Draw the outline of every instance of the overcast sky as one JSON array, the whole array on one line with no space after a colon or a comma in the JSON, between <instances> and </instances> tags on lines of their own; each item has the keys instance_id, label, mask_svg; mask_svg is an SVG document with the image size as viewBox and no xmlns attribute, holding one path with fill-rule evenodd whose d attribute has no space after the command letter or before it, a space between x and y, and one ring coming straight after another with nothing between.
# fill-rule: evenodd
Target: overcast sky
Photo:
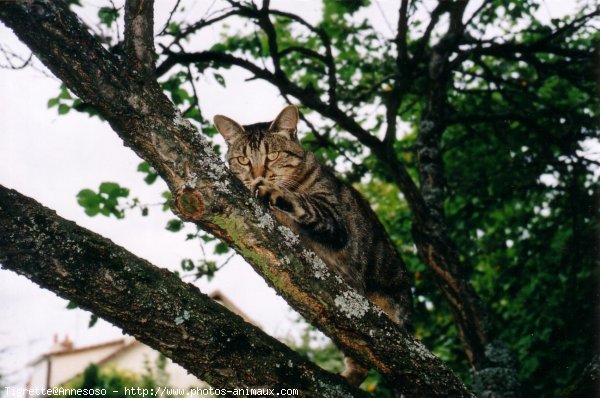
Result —
<instances>
[{"instance_id":1,"label":"overcast sky","mask_svg":"<svg viewBox=\"0 0 600 398\"><path fill-rule=\"evenodd\" d=\"M34 198L60 215L108 238L159 266L177 269L183 257L199 258L201 254L197 242L185 242L180 235L164 231L164 225L173 216L152 208L150 217L141 217L137 211L130 212L124 220L102 217L89 218L76 201L76 193L83 188L96 189L102 181L114 181L130 188L132 197L138 197L144 202L155 203L166 188L162 183L146 186L136 169L141 160L130 150L126 148L107 124L74 112L58 117L56 108L47 109L47 100L57 95L60 83L56 78L46 76L38 70L26 69L19 71L0 69L0 184ZM66 301L7 270L0 270L0 349L7 348L8 352L0 353L0 372L22 369L26 362L48 349L54 334L69 335L78 346L114 339L120 335L120 331L101 320L94 328L88 329L89 314L79 310L65 310ZM270 333L281 337L291 332L293 318L286 305L242 260L234 259L210 282L200 281L201 290L206 293L219 289ZM227 88L220 87L209 75L199 81L200 102L205 116L221 113L232 117L243 123L271 120L285 103L274 88L258 81L247 82L245 73L233 71L226 73ZM384 31L395 24L396 1L379 0L371 8L367 16ZM319 3L311 0L275 1L273 6L299 12L313 22L319 16ZM557 17L574 8L576 1L546 0L540 10L540 18ZM27 55L8 29L0 24L0 44ZM163 26L169 7L175 1L160 1L156 21L157 28ZM212 2L197 0L188 12L194 15L203 15ZM203 40L219 40L219 29L208 30ZM83 0L83 4L93 6L103 2Z\"/></svg>"}]
</instances>

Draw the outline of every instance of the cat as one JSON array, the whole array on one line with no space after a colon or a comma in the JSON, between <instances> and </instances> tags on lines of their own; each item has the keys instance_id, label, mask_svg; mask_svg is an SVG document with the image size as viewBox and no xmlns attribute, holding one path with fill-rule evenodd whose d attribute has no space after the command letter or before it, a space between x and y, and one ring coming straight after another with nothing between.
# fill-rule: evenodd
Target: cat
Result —
<instances>
[{"instance_id":1,"label":"cat","mask_svg":"<svg viewBox=\"0 0 600 398\"><path fill-rule=\"evenodd\" d=\"M328 268L340 275L346 282L378 306L396 323L409 329L412 309L411 281L407 270L384 228L367 202L354 188L338 179L331 169L320 164L315 155L301 146L297 135L298 109L290 104L284 108L272 122L258 123L243 126L228 117L216 114L214 121L216 128L224 138L228 147L227 158L231 170L251 192L270 206L277 220L300 236L303 244L314 252L327 264ZM357 385L366 372L350 360L344 375Z\"/></svg>"}]
</instances>

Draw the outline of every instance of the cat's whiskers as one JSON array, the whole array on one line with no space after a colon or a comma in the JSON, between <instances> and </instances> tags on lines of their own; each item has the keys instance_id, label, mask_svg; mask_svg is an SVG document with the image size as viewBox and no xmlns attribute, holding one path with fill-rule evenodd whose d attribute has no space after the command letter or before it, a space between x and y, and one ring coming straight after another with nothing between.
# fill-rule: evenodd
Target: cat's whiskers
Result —
<instances>
[{"instance_id":1,"label":"cat's whiskers","mask_svg":"<svg viewBox=\"0 0 600 398\"><path fill-rule=\"evenodd\" d=\"M278 181L280 186L281 186L289 190L294 191L300 186L300 182L289 178L283 177Z\"/></svg>"}]
</instances>

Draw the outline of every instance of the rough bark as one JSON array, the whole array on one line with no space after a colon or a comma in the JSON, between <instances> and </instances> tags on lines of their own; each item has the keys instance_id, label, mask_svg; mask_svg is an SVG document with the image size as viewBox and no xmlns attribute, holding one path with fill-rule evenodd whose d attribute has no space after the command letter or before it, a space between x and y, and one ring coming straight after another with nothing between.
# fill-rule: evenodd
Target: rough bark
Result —
<instances>
[{"instance_id":1,"label":"rough bark","mask_svg":"<svg viewBox=\"0 0 600 398\"><path fill-rule=\"evenodd\" d=\"M580 376L572 385L565 389L561 395L561 398L595 397L600 396L600 356L595 355L591 362L587 365Z\"/></svg>"},{"instance_id":2,"label":"rough bark","mask_svg":"<svg viewBox=\"0 0 600 398\"><path fill-rule=\"evenodd\" d=\"M459 379L420 343L390 321L383 313L328 271L323 262L300 245L298 238L287 229L277 224L267 210L250 197L247 191L214 154L209 144L179 113L159 89L155 81L144 82L132 76L117 58L106 51L62 1L49 2L19 3L0 2L0 18L75 94L98 110L127 145L155 168L167 183L174 196L174 209L184 220L193 222L226 242L245 258L295 309L334 340L337 345L363 365L377 369L391 385L396 386L408 395L418 397L471 396Z\"/></svg>"},{"instance_id":3,"label":"rough bark","mask_svg":"<svg viewBox=\"0 0 600 398\"><path fill-rule=\"evenodd\" d=\"M339 376L326 372L200 292L194 285L182 282L178 276L167 270L159 268L136 256L111 241L62 218L33 200L0 185L0 264L67 299L105 319L141 341L157 349L215 388L222 389L248 388L299 389L302 397L341 397L345 396L366 397L366 394L349 385Z\"/></svg>"}]
</instances>

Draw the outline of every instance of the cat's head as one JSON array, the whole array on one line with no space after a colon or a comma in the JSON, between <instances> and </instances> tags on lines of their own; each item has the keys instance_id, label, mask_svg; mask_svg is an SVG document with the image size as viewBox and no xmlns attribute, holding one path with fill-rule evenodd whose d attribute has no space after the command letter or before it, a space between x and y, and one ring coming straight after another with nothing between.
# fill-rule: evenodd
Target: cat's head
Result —
<instances>
[{"instance_id":1,"label":"cat's head","mask_svg":"<svg viewBox=\"0 0 600 398\"><path fill-rule=\"evenodd\" d=\"M300 166L305 158L306 153L300 144L297 137L298 110L295 106L289 105L283 109L272 123L259 123L243 126L231 119L221 115L215 115L214 120L216 128L225 139L228 147L227 157L231 170L249 189L257 178L262 177L266 180L290 189L294 189L294 176L298 175Z\"/></svg>"}]
</instances>

